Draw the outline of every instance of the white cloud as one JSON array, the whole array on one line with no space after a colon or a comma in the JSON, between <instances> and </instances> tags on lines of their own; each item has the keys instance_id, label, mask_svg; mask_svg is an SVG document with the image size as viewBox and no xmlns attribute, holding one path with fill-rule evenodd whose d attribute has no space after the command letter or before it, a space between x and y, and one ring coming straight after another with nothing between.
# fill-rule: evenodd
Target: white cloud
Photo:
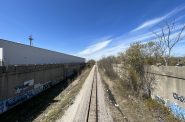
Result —
<instances>
[{"instance_id":1,"label":"white cloud","mask_svg":"<svg viewBox=\"0 0 185 122\"><path fill-rule=\"evenodd\" d=\"M144 22L143 24L133 30L132 31L132 32L140 30L147 27L151 26L160 22L166 18L166 16L162 16L164 17L155 18L155 19Z\"/></svg>"},{"instance_id":2,"label":"white cloud","mask_svg":"<svg viewBox=\"0 0 185 122\"><path fill-rule=\"evenodd\" d=\"M106 38L102 39L106 41L100 41L97 43L87 47L87 48L83 50L76 54L79 56L85 57L87 60L92 59L98 60L104 56L116 55L121 52L123 52L128 48L130 44L136 42L136 41L140 41L143 43L145 43L152 40L156 40L157 37L151 32L146 32L141 33L135 33L129 34L131 33L124 34L118 37L110 38L109 36L109 40L106 40ZM182 22L181 24L177 24L176 27L172 33L171 38L172 39L174 39L176 36L180 27L181 29L184 24ZM175 49L174 47L174 51L175 55L181 55L184 53L178 51L182 51L183 48L180 48L178 49L179 46L177 45ZM156 32L159 34L161 33L160 29L158 28L153 31ZM179 45L183 45L184 48L184 42L185 40L179 42ZM185 36L185 31L181 34L184 36ZM101 38L100 40L102 40ZM177 49L179 50L176 50Z\"/></svg>"},{"instance_id":3,"label":"white cloud","mask_svg":"<svg viewBox=\"0 0 185 122\"><path fill-rule=\"evenodd\" d=\"M105 40L107 41L102 41L92 45L81 51L76 55L84 56L85 56L85 57L93 54L96 53L96 52L101 50L108 46L108 44L112 41L110 40Z\"/></svg>"},{"instance_id":4,"label":"white cloud","mask_svg":"<svg viewBox=\"0 0 185 122\"><path fill-rule=\"evenodd\" d=\"M110 40L102 41L99 42L93 45L89 46L85 49L81 51L78 54L77 52L77 56L81 56L87 59L87 60L92 59L98 60L104 56L116 55L120 52L122 52L127 48L129 47L130 43L132 43L136 41L148 40L146 39L153 37L151 36L156 36L149 33L144 33L146 34L138 35L133 35L129 36L127 35L123 35L119 37L111 38ZM110 47L110 42L112 42L112 44Z\"/></svg>"},{"instance_id":5,"label":"white cloud","mask_svg":"<svg viewBox=\"0 0 185 122\"><path fill-rule=\"evenodd\" d=\"M136 28L131 31L132 32L134 32L145 28L150 27L159 23L166 19L171 17L181 11L185 9L185 6L181 7L178 7L173 10L167 14L161 17L156 18L145 22Z\"/></svg>"},{"instance_id":6,"label":"white cloud","mask_svg":"<svg viewBox=\"0 0 185 122\"><path fill-rule=\"evenodd\" d=\"M120 52L122 52L128 47L130 46L127 44L121 43L123 44L116 45L112 47L109 47L105 48L102 50L96 53L95 53L92 55L85 57L88 59L93 59L98 60L102 58L103 57L113 55L115 56L116 55Z\"/></svg>"},{"instance_id":7,"label":"white cloud","mask_svg":"<svg viewBox=\"0 0 185 122\"><path fill-rule=\"evenodd\" d=\"M118 43L111 47L107 47L91 55L86 56L87 59L93 59L98 60L105 56L116 55L121 52L123 52L129 47L131 43L138 41L142 41L142 43L145 43L152 40L149 39L155 40L154 39L158 38L153 34L151 33L146 33L138 36L132 37L122 38L116 37L120 39ZM179 42L179 45L180 45L182 46L178 49L178 45L174 48L174 51L173 49L175 55L179 56L183 54L184 54L184 52L182 47L184 47L184 44L181 44L185 42L185 40ZM176 33L173 33L171 38L175 38L173 37L178 33L174 32ZM113 43L116 39L117 38L112 38ZM184 33L181 35L185 35L185 31ZM176 50L177 48L178 50Z\"/></svg>"}]
</instances>

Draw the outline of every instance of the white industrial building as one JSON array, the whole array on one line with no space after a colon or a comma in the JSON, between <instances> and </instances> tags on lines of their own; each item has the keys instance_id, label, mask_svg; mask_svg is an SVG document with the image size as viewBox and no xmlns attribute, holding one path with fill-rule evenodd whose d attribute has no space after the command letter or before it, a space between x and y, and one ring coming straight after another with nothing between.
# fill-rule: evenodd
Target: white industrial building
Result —
<instances>
[{"instance_id":1,"label":"white industrial building","mask_svg":"<svg viewBox=\"0 0 185 122\"><path fill-rule=\"evenodd\" d=\"M40 48L27 45L22 44L0 39L0 65L19 65L38 64L45 64L64 63L85 63L85 59L80 57L70 55L49 50Z\"/></svg>"}]
</instances>

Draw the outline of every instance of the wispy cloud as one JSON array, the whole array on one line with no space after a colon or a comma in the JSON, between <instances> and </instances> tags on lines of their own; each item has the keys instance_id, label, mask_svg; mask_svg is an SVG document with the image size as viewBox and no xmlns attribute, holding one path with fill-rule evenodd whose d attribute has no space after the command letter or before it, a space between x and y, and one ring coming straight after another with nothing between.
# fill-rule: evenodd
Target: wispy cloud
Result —
<instances>
[{"instance_id":1,"label":"wispy cloud","mask_svg":"<svg viewBox=\"0 0 185 122\"><path fill-rule=\"evenodd\" d=\"M114 55L114 56L121 52L125 51L129 46L129 44L122 43L122 44L117 45L110 47L104 48L103 50L99 51L98 52L93 54L93 55L85 57L88 59L93 59L98 60L102 58L102 57L111 56L109 55Z\"/></svg>"},{"instance_id":2,"label":"wispy cloud","mask_svg":"<svg viewBox=\"0 0 185 122\"><path fill-rule=\"evenodd\" d=\"M183 7L178 7L173 10L165 15L157 18L155 18L151 20L145 22L136 28L131 31L132 32L133 32L146 28L150 27L159 23L163 21L168 18L172 17L173 16L179 12L185 9L185 6L181 6Z\"/></svg>"},{"instance_id":3,"label":"wispy cloud","mask_svg":"<svg viewBox=\"0 0 185 122\"><path fill-rule=\"evenodd\" d=\"M85 57L88 61L88 59L93 59L98 60L104 56L116 55L120 52L124 52L130 45L132 43L138 41L140 41L144 43L152 40L156 40L158 38L152 32L144 31L137 31L138 30L147 29L152 26L158 23L169 17L171 17L177 13L185 9L185 5L184 7L177 8L167 14L163 16L146 22L140 26L133 30L138 32L131 33L129 32L119 36L113 38L112 36L107 38L99 39L95 41L96 43L87 47L83 50L77 53L78 57L79 56ZM182 23L185 21L179 21L184 19L184 15L181 15L175 20L180 22L181 23L177 23L176 27L172 33L171 38L172 39L174 39L176 36L178 31L185 23ZM185 40L182 41L178 43L180 44L176 46L174 52L175 55L182 55L185 53L181 52L181 53L179 52L183 50ZM160 34L161 34L161 32L160 28L156 28L152 31ZM185 36L185 32L181 35L184 36ZM179 50L178 48L179 46Z\"/></svg>"},{"instance_id":4,"label":"wispy cloud","mask_svg":"<svg viewBox=\"0 0 185 122\"><path fill-rule=\"evenodd\" d=\"M106 48L111 41L112 40L105 40L107 41L102 41L87 47L87 48L79 52L77 55L83 56L87 57L86 56L92 55L98 51L102 50L102 49Z\"/></svg>"},{"instance_id":5,"label":"wispy cloud","mask_svg":"<svg viewBox=\"0 0 185 122\"><path fill-rule=\"evenodd\" d=\"M142 41L140 42L145 43L152 40L156 40L158 38L151 32L146 32L148 33L138 34L130 34L132 35L126 34L122 35L118 37L115 37L105 41L101 41L93 45L89 46L85 49L81 51L76 55L81 56L82 56L86 58L87 60L92 59L98 60L105 56L116 55L121 52L123 52L129 47L131 43L133 43L137 41ZM185 24L179 24L178 26L177 24L177 29L174 29L176 30L172 32L171 39L174 39L177 35L179 27L180 28ZM177 50L174 50L174 54L177 55L177 52L179 56L183 54L183 52L179 53L178 52L178 51L182 51L182 48L181 48ZM157 29L153 31L156 31L159 35L160 33L160 29ZM185 40L184 40L180 42L178 43L180 44L185 42ZM185 32L184 33L183 31L182 36L185 36ZM177 44L176 48L180 47ZM111 45L110 43L111 41ZM184 47L184 44L183 45Z\"/></svg>"},{"instance_id":6,"label":"wispy cloud","mask_svg":"<svg viewBox=\"0 0 185 122\"><path fill-rule=\"evenodd\" d=\"M156 18L145 22L141 25L133 30L131 31L134 32L140 30L144 28L149 27L156 24L160 22L166 18L166 16L161 17L157 18Z\"/></svg>"},{"instance_id":7,"label":"wispy cloud","mask_svg":"<svg viewBox=\"0 0 185 122\"><path fill-rule=\"evenodd\" d=\"M87 60L92 59L98 60L104 56L116 55L120 52L122 52L129 47L130 43L132 43L136 41L146 40L151 37L155 35L153 35L150 33L145 33L147 34L138 35L132 36L134 35L129 36L127 35L125 36L123 35L119 37L115 37L105 41L101 41L97 43L87 47L87 48L83 50L78 53L77 52L77 56L81 56L87 59ZM111 46L110 44L111 41Z\"/></svg>"}]
</instances>

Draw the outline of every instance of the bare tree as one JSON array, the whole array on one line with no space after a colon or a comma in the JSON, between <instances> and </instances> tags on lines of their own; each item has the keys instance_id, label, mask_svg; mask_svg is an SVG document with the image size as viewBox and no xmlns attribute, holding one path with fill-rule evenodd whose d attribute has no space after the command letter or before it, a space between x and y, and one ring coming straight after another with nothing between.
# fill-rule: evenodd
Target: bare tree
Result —
<instances>
[{"instance_id":1,"label":"bare tree","mask_svg":"<svg viewBox=\"0 0 185 122\"><path fill-rule=\"evenodd\" d=\"M154 54L156 58L156 60L161 57L162 57L165 63L165 65L168 65L166 58L165 51L166 53L166 47L163 42L164 41L160 40L155 42L155 47Z\"/></svg>"},{"instance_id":2,"label":"bare tree","mask_svg":"<svg viewBox=\"0 0 185 122\"><path fill-rule=\"evenodd\" d=\"M172 49L173 49L176 44L184 38L183 32L185 29L185 25L176 25L176 21L175 20L171 22L166 21L164 26L160 28L160 31L158 32L153 32L156 36L158 40L158 42L156 42L156 43L158 47L158 51L160 51L160 53L164 60L166 64L167 65L168 65L169 59L171 56Z\"/></svg>"}]
</instances>

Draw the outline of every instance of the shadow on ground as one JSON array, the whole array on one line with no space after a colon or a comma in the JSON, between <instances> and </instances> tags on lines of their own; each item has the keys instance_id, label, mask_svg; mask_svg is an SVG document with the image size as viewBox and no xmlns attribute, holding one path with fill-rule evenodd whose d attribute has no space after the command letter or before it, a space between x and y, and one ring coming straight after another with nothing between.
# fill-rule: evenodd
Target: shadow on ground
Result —
<instances>
[{"instance_id":1,"label":"shadow on ground","mask_svg":"<svg viewBox=\"0 0 185 122\"><path fill-rule=\"evenodd\" d=\"M30 122L32 121L39 115L51 104L58 101L54 100L54 98L60 94L70 83L72 81L76 78L78 73L75 73L75 74L65 79L58 84L52 87L36 96L29 100L21 104L6 112L1 115L0 116L0 122Z\"/></svg>"}]
</instances>

